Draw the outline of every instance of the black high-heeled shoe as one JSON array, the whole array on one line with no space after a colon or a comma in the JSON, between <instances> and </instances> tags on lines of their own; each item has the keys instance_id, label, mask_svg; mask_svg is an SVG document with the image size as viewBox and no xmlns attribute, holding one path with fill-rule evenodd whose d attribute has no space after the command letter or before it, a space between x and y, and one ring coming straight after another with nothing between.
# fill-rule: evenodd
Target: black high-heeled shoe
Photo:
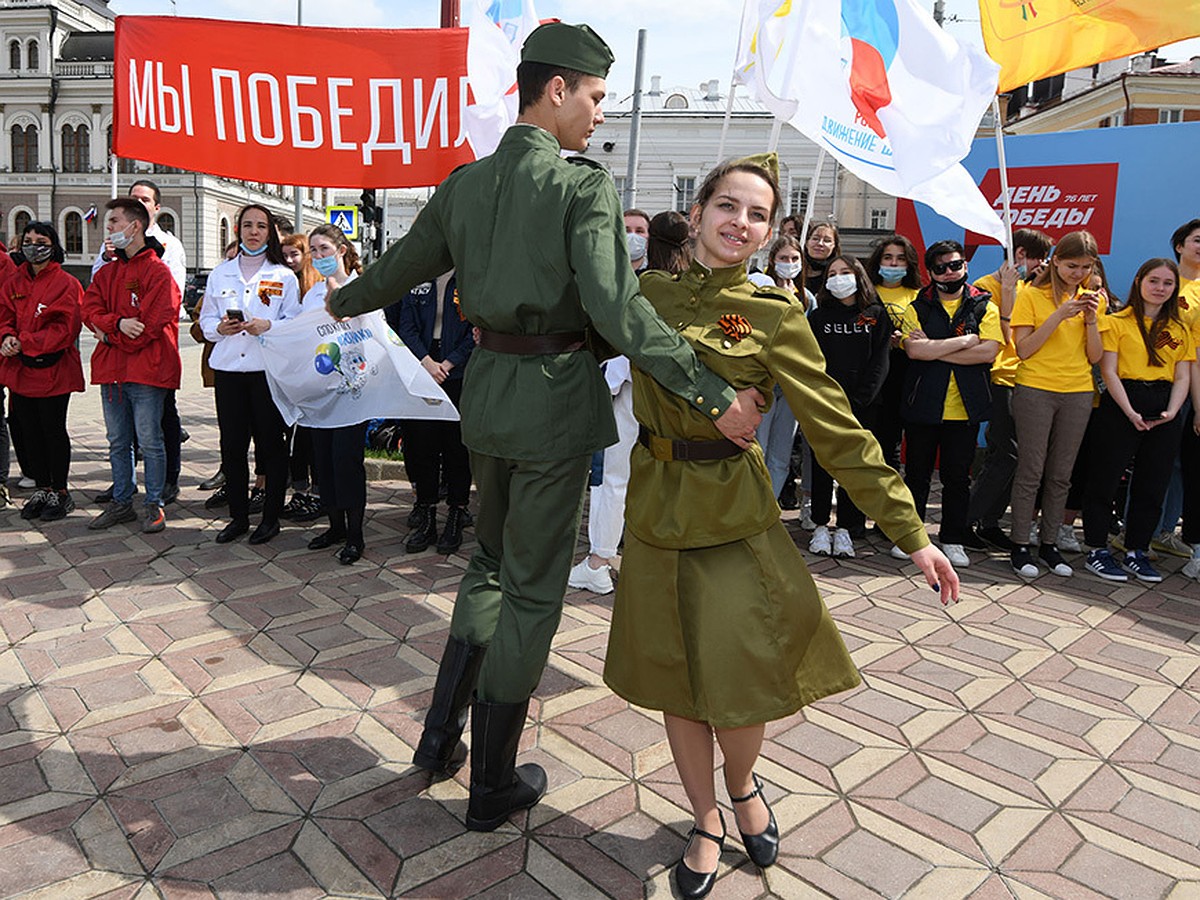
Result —
<instances>
[{"instance_id":1,"label":"black high-heeled shoe","mask_svg":"<svg viewBox=\"0 0 1200 900\"><path fill-rule=\"evenodd\" d=\"M762 791L762 782L756 774L751 774L755 788L750 794L740 797L729 797L733 803L741 803L751 801L756 797L760 797L769 814L769 821L765 830L759 834L749 835L739 829L740 836L749 858L761 868L769 867L777 861L779 846L779 831L775 817Z\"/></svg>"},{"instance_id":2,"label":"black high-heeled shoe","mask_svg":"<svg viewBox=\"0 0 1200 900\"><path fill-rule=\"evenodd\" d=\"M702 873L691 870L684 861L687 849L694 837L702 837L718 844L718 856L723 850L727 831L723 814L718 810L723 832L719 837L694 826L689 833L688 840L681 857L674 870L674 879L680 895L688 900L695 900L708 896L714 884L719 865L712 871Z\"/></svg>"}]
</instances>

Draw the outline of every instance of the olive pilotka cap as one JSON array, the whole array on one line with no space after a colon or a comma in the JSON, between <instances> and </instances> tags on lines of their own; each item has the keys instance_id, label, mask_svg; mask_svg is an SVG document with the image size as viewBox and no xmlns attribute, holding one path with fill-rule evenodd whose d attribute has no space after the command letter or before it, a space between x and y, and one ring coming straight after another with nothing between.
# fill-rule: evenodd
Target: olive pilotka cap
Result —
<instances>
[{"instance_id":1,"label":"olive pilotka cap","mask_svg":"<svg viewBox=\"0 0 1200 900\"><path fill-rule=\"evenodd\" d=\"M552 22L538 26L527 38L521 52L521 62L535 62L580 72L600 78L607 78L608 72L615 58L607 43L587 25L571 25L560 22Z\"/></svg>"}]
</instances>

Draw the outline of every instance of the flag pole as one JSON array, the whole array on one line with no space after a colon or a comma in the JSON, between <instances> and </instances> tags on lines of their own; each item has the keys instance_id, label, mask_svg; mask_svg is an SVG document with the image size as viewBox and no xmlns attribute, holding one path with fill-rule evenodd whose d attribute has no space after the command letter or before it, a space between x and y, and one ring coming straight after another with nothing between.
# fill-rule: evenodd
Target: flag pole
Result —
<instances>
[{"instance_id":1,"label":"flag pole","mask_svg":"<svg viewBox=\"0 0 1200 900\"><path fill-rule=\"evenodd\" d=\"M724 153L732 112L737 84L736 76L737 76L736 68L731 76L731 80L718 148L717 159L718 165L724 158Z\"/></svg>"},{"instance_id":2,"label":"flag pole","mask_svg":"<svg viewBox=\"0 0 1200 900\"><path fill-rule=\"evenodd\" d=\"M821 146L815 168L810 181L809 198L806 204L804 218L801 230L799 234L799 239L803 247L812 221L819 179L827 154L825 148Z\"/></svg>"},{"instance_id":3,"label":"flag pole","mask_svg":"<svg viewBox=\"0 0 1200 900\"><path fill-rule=\"evenodd\" d=\"M1008 259L1012 257L1013 235L1011 206L1003 131L999 99L998 94L993 100L992 105L998 156L998 163L1003 204L1003 219L1007 244Z\"/></svg>"}]
</instances>

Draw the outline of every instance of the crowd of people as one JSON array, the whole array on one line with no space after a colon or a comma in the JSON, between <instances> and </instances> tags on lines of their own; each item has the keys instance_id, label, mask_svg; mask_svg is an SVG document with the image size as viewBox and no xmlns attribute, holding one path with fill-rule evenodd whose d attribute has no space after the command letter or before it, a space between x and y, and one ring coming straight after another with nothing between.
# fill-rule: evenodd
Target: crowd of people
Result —
<instances>
[{"instance_id":1,"label":"crowd of people","mask_svg":"<svg viewBox=\"0 0 1200 900\"><path fill-rule=\"evenodd\" d=\"M87 288L63 269L64 249L52 224L32 221L0 257L0 390L8 392L7 415L0 418L0 505L9 503L10 448L15 451L23 485L31 491L19 510L23 520L47 522L63 519L77 507L68 485L72 445L66 422L70 396L85 389L80 337L85 326L96 340L90 359L90 382L100 390L111 476L110 486L94 497L104 508L87 523L91 531L136 522L145 534L166 529L166 508L180 497L181 445L188 438L175 405L182 372L178 330L187 265L181 242L156 224L161 198L156 184L143 178L105 206L106 237ZM330 526L310 540L310 550L341 545L335 556L345 565L359 560L365 548L366 475L364 464L366 421L341 428L286 427L269 388L261 336L276 322L314 310L323 315L328 284L346 285L362 271L356 249L339 230L324 224L308 235L290 233L289 223L253 203L237 213L237 240L226 249L226 259L209 274L204 294L192 313L191 337L202 345L202 384L213 389L220 442L220 469L202 483L208 509L228 507L229 521L214 538L224 544L250 532L250 515L262 514L249 542L263 544L280 533L281 519L307 523L326 516ZM403 421L405 464L419 496L405 549L416 553L435 543L441 553L454 553L461 545L471 482L470 465L456 423ZM396 332L456 404L460 399L463 370L474 346L469 325L456 313L452 272L409 293L387 310ZM439 535L434 512L442 484L450 484L450 511ZM249 480L252 443L255 481ZM139 490L137 461L143 469Z\"/></svg>"}]
</instances>

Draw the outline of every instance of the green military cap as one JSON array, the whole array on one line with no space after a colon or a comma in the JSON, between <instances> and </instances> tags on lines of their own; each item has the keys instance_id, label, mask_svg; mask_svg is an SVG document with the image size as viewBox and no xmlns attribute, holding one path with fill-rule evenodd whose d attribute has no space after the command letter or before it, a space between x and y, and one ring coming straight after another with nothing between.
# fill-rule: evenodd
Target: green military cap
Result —
<instances>
[{"instance_id":1,"label":"green military cap","mask_svg":"<svg viewBox=\"0 0 1200 900\"><path fill-rule=\"evenodd\" d=\"M528 36L522 49L521 60L545 64L581 72L586 74L606 79L614 58L613 53L603 39L586 24L572 25L561 22L551 22L539 26Z\"/></svg>"},{"instance_id":2,"label":"green military cap","mask_svg":"<svg viewBox=\"0 0 1200 900\"><path fill-rule=\"evenodd\" d=\"M752 155L734 160L731 165L749 165L763 170L767 173L774 184L779 185L779 166L777 153L773 152Z\"/></svg>"}]
</instances>

